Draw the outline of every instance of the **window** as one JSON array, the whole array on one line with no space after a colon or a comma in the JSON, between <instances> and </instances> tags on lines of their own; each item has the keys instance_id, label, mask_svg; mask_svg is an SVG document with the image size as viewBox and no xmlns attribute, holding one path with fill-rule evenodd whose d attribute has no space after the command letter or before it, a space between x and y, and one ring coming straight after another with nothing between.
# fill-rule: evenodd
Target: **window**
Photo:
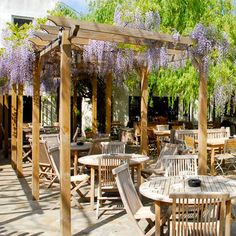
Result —
<instances>
[{"instance_id":1,"label":"window","mask_svg":"<svg viewBox=\"0 0 236 236\"><path fill-rule=\"evenodd\" d=\"M19 16L12 16L12 20L14 24L18 24L19 27L26 23L27 24L31 23L33 19L34 18Z\"/></svg>"}]
</instances>

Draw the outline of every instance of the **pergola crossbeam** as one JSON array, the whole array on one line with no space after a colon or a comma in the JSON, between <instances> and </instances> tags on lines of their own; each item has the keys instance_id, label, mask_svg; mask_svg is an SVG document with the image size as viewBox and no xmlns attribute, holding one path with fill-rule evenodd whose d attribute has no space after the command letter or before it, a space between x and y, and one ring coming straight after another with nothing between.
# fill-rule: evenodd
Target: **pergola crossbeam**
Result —
<instances>
[{"instance_id":1,"label":"pergola crossbeam","mask_svg":"<svg viewBox=\"0 0 236 236\"><path fill-rule=\"evenodd\" d=\"M55 49L59 48L60 44L60 40L58 39L56 39L53 43L48 45L49 46L45 46L47 47L40 52L40 57L45 56L50 53L53 49Z\"/></svg>"},{"instance_id":2,"label":"pergola crossbeam","mask_svg":"<svg viewBox=\"0 0 236 236\"><path fill-rule=\"evenodd\" d=\"M193 44L193 40L189 37L180 37L177 43L171 35L143 30L122 27L104 24L102 24L91 22L87 22L76 20L65 18L54 16L48 16L48 20L54 22L57 26L61 26L70 28L74 26L75 25L79 25L81 31L82 30L97 32L105 34L108 34L108 38L111 34L131 37L138 38L152 40L163 42L168 42L176 44L176 43L180 44L191 45Z\"/></svg>"}]
</instances>

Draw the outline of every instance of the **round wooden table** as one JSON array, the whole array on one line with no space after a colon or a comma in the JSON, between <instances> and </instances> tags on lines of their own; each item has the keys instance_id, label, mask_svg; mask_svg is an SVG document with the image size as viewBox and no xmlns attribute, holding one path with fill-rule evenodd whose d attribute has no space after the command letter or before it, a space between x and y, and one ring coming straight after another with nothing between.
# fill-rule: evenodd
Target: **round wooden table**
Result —
<instances>
[{"instance_id":1,"label":"round wooden table","mask_svg":"<svg viewBox=\"0 0 236 236\"><path fill-rule=\"evenodd\" d=\"M71 145L71 152L73 152L74 156L74 175L77 175L78 161L78 157L80 152L82 152L89 151L92 145L92 143L90 142L84 142L83 145L79 145L75 142L72 142Z\"/></svg>"},{"instance_id":2,"label":"round wooden table","mask_svg":"<svg viewBox=\"0 0 236 236\"><path fill-rule=\"evenodd\" d=\"M92 208L94 208L95 188L95 169L97 169L99 165L99 158L103 156L105 154L99 154L95 155L89 155L82 157L79 158L78 161L80 163L89 167L90 167L90 178L91 186L90 203ZM145 161L149 160L149 157L144 155L136 154L131 154L123 153L121 154L117 154L115 155L126 156L131 156L130 163L129 163L131 167L136 169L137 171L137 185L140 186L141 184L141 173L142 165Z\"/></svg>"},{"instance_id":3,"label":"round wooden table","mask_svg":"<svg viewBox=\"0 0 236 236\"><path fill-rule=\"evenodd\" d=\"M190 177L182 178L178 176L168 177L156 177L149 181L142 184L139 189L140 193L144 196L155 201L156 222L155 227L156 225L156 235L161 235L160 222L160 209L162 204L171 204L173 199L169 198L170 193L177 192L185 193L218 192L229 193L231 198L236 197L236 181L234 180L228 179L221 176L198 176L194 176ZM201 180L201 187L190 187L188 184L188 178L196 178ZM226 219L230 221L230 214L227 214L228 218Z\"/></svg>"}]
</instances>

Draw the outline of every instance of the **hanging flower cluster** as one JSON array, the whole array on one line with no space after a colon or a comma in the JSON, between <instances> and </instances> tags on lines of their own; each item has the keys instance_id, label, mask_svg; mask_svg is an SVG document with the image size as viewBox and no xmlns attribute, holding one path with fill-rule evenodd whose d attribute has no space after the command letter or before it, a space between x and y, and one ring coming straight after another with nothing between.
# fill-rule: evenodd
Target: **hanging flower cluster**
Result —
<instances>
[{"instance_id":1,"label":"hanging flower cluster","mask_svg":"<svg viewBox=\"0 0 236 236\"><path fill-rule=\"evenodd\" d=\"M197 24L193 31L191 35L190 35L192 39L196 40L197 44L191 50L192 55L196 58L201 59L204 64L205 72L207 72L209 66L211 54L214 51L218 51L217 62L220 62L223 57L227 54L229 49L229 45L226 34L221 32L215 27L211 25L211 26L206 27L202 24Z\"/></svg>"},{"instance_id":2,"label":"hanging flower cluster","mask_svg":"<svg viewBox=\"0 0 236 236\"><path fill-rule=\"evenodd\" d=\"M2 87L2 92L7 92L12 84L19 84L28 83L32 81L33 71L33 63L35 59L35 55L31 47L30 43L26 38L20 41L14 40L8 40L12 35L11 31L5 28L2 35L2 43L4 47L4 51L0 57L0 80L5 82L1 86L0 82L1 89Z\"/></svg>"},{"instance_id":3,"label":"hanging flower cluster","mask_svg":"<svg viewBox=\"0 0 236 236\"><path fill-rule=\"evenodd\" d=\"M157 48L153 43L153 41L149 41L150 45L146 47L137 48L133 48L127 45L122 46L116 43L107 42L101 41L91 40L88 45L84 46L83 57L85 63L87 68L87 73L96 73L102 77L109 72L113 72L114 75L118 78L123 78L125 74L132 71L136 68L146 66L151 70L153 69L158 70L160 66L166 67L168 63L168 56L166 48L164 46ZM158 31L160 26L160 17L158 12L147 12L142 15L138 8L133 12L128 10L122 11L120 7L117 7L114 16L114 24L120 26L128 28L132 28L151 31Z\"/></svg>"}]
</instances>

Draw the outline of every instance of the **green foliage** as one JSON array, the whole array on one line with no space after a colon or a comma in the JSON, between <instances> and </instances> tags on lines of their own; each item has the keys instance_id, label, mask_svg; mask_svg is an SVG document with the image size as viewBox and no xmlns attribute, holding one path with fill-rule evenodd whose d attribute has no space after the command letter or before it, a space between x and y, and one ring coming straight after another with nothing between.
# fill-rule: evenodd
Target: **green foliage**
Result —
<instances>
[{"instance_id":1,"label":"green foliage","mask_svg":"<svg viewBox=\"0 0 236 236\"><path fill-rule=\"evenodd\" d=\"M75 10L71 8L67 5L62 2L57 2L54 9L50 11L48 11L49 14L55 16L66 17L74 19L78 19L79 17L79 13L75 11Z\"/></svg>"}]
</instances>

